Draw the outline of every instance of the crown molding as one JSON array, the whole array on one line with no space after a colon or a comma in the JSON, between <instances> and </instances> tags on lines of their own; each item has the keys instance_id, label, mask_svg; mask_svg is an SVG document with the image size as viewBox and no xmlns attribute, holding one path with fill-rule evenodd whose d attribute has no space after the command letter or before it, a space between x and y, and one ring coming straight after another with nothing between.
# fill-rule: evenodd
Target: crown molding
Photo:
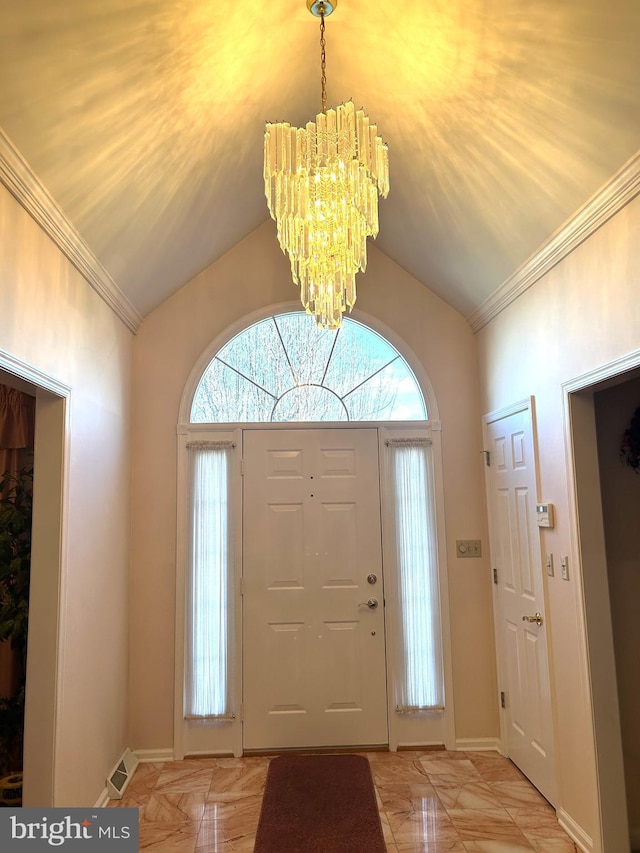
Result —
<instances>
[{"instance_id":1,"label":"crown molding","mask_svg":"<svg viewBox=\"0 0 640 853\"><path fill-rule=\"evenodd\" d=\"M474 333L478 331L533 285L618 212L640 192L640 152L632 158L566 223L557 231L526 261L476 309L466 318Z\"/></svg>"},{"instance_id":2,"label":"crown molding","mask_svg":"<svg viewBox=\"0 0 640 853\"><path fill-rule=\"evenodd\" d=\"M0 128L0 180L8 190L63 253L90 285L132 332L136 332L143 319L93 253L67 217L4 132Z\"/></svg>"}]
</instances>

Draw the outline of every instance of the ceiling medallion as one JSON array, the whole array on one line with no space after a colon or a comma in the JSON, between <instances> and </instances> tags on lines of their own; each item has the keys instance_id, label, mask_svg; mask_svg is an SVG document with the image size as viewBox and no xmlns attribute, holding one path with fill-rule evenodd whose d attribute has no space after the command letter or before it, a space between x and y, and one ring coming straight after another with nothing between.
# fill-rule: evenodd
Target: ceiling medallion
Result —
<instances>
[{"instance_id":1,"label":"ceiling medallion","mask_svg":"<svg viewBox=\"0 0 640 853\"><path fill-rule=\"evenodd\" d=\"M270 213L277 224L278 239L283 252L289 256L294 282L300 286L302 304L307 312L314 315L318 326L328 329L339 329L345 309L351 311L356 299L355 274L366 269L366 238L378 234L378 194L385 198L389 192L388 149L362 109L356 110L351 100L333 109L326 109L326 85L325 18L336 8L337 0L306 0L307 7L320 21L322 111L303 128L292 127L288 122L266 123L264 146L264 169L265 191Z\"/></svg>"}]
</instances>

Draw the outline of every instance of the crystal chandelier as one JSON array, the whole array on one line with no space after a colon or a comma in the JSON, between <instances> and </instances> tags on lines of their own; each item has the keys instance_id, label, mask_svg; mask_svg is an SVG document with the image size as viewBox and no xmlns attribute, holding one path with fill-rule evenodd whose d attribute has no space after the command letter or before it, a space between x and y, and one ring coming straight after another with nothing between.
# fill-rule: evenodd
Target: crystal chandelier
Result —
<instances>
[{"instance_id":1,"label":"crystal chandelier","mask_svg":"<svg viewBox=\"0 0 640 853\"><path fill-rule=\"evenodd\" d=\"M337 0L307 0L307 7L320 21L322 111L302 129L285 122L266 123L264 153L265 192L270 213L277 224L278 239L283 252L289 255L294 282L300 286L302 304L308 313L315 315L318 326L329 329L339 328L344 310L351 310L356 300L355 274L366 269L366 238L378 234L378 194L386 198L389 189L388 168L388 149L367 116L349 101L333 109L326 110L325 19L337 5Z\"/></svg>"}]
</instances>

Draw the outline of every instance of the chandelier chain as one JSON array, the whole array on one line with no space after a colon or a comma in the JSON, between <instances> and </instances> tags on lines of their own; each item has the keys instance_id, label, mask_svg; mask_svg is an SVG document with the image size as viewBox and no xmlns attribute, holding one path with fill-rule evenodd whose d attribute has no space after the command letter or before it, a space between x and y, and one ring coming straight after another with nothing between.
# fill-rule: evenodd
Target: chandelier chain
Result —
<instances>
[{"instance_id":1,"label":"chandelier chain","mask_svg":"<svg viewBox=\"0 0 640 853\"><path fill-rule=\"evenodd\" d=\"M326 114L326 52L325 29L324 3L320 3L319 7L320 17L320 36L321 58L321 84L322 112Z\"/></svg>"},{"instance_id":2,"label":"chandelier chain","mask_svg":"<svg viewBox=\"0 0 640 853\"><path fill-rule=\"evenodd\" d=\"M365 271L367 259L367 238L378 235L378 196L385 198L389 191L388 168L388 148L362 109L356 110L352 100L327 110L325 18L333 11L338 0L305 0L308 10L320 20L321 76L322 111L303 127L293 127L287 122L267 123L265 131L264 160L265 191L270 214L277 224L278 240L283 251L289 256L293 281L299 286L302 304L308 313L315 315L318 326L327 329L339 329L344 311L351 311L356 299L356 273Z\"/></svg>"}]
</instances>

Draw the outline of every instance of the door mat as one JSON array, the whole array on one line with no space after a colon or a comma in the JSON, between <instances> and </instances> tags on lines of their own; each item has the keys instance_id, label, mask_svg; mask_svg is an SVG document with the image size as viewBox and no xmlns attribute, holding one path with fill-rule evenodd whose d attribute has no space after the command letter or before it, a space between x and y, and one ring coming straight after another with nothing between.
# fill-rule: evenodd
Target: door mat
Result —
<instances>
[{"instance_id":1,"label":"door mat","mask_svg":"<svg viewBox=\"0 0 640 853\"><path fill-rule=\"evenodd\" d=\"M292 755L278 756L270 762L259 822L254 853L385 853L386 849L376 802L375 791L368 760L362 756L348 755Z\"/></svg>"}]
</instances>

